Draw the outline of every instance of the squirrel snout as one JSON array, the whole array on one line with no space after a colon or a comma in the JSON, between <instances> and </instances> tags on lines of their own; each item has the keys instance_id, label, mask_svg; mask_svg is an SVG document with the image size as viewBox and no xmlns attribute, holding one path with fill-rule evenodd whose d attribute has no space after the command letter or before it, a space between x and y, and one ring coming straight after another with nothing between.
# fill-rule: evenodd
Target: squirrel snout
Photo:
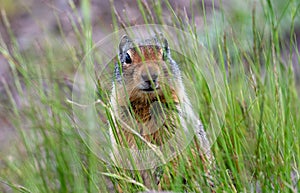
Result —
<instances>
[{"instance_id":1,"label":"squirrel snout","mask_svg":"<svg viewBox=\"0 0 300 193\"><path fill-rule=\"evenodd\" d=\"M143 81L146 82L151 82L151 79L154 83L157 82L158 74L159 73L156 73L150 74L150 77L147 73L143 73L141 76Z\"/></svg>"},{"instance_id":2,"label":"squirrel snout","mask_svg":"<svg viewBox=\"0 0 300 193\"><path fill-rule=\"evenodd\" d=\"M158 80L159 72L152 68L148 68L148 70L143 70L145 71L141 73L141 81L142 81L141 85L141 89L144 90L149 91L153 91L153 90L158 88Z\"/></svg>"}]
</instances>

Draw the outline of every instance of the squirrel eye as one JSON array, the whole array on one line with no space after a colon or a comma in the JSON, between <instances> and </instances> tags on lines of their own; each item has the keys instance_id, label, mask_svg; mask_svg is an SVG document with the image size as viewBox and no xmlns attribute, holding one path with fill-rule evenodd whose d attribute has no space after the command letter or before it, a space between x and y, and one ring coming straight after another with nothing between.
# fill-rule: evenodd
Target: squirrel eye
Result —
<instances>
[{"instance_id":1,"label":"squirrel eye","mask_svg":"<svg viewBox=\"0 0 300 193\"><path fill-rule=\"evenodd\" d=\"M127 52L125 58L125 63L130 64L132 63L132 61L130 56Z\"/></svg>"}]
</instances>

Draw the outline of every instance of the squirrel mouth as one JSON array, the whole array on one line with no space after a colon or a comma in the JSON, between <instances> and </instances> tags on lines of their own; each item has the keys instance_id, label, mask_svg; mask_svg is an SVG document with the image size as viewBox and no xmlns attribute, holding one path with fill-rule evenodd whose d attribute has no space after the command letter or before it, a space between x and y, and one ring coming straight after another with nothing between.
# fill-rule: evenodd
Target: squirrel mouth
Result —
<instances>
[{"instance_id":1,"label":"squirrel mouth","mask_svg":"<svg viewBox=\"0 0 300 193\"><path fill-rule=\"evenodd\" d=\"M140 89L141 91L149 93L147 92L153 92L159 89L159 87L155 88L150 87L146 88Z\"/></svg>"},{"instance_id":2,"label":"squirrel mouth","mask_svg":"<svg viewBox=\"0 0 300 193\"><path fill-rule=\"evenodd\" d=\"M146 89L141 89L141 91L146 92L154 92L156 90L151 87L150 87Z\"/></svg>"}]
</instances>

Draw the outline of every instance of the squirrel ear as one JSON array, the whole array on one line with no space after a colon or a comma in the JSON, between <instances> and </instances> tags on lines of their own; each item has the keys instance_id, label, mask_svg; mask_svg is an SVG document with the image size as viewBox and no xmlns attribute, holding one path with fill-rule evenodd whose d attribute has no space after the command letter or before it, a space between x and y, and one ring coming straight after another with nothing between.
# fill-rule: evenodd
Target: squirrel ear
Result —
<instances>
[{"instance_id":1,"label":"squirrel ear","mask_svg":"<svg viewBox=\"0 0 300 193\"><path fill-rule=\"evenodd\" d=\"M165 50L168 50L169 48L168 42L166 38L164 37L163 32L162 34L161 32L157 34L156 37L158 40L158 42L159 40L162 46L163 46Z\"/></svg>"},{"instance_id":2,"label":"squirrel ear","mask_svg":"<svg viewBox=\"0 0 300 193\"><path fill-rule=\"evenodd\" d=\"M121 38L119 45L119 53L121 53L125 50L123 49L125 45L129 42L131 42L131 40L127 35L123 35Z\"/></svg>"},{"instance_id":3,"label":"squirrel ear","mask_svg":"<svg viewBox=\"0 0 300 193\"><path fill-rule=\"evenodd\" d=\"M163 40L164 46L165 51L168 53L169 53L169 46L168 41L165 37Z\"/></svg>"},{"instance_id":4,"label":"squirrel ear","mask_svg":"<svg viewBox=\"0 0 300 193\"><path fill-rule=\"evenodd\" d=\"M161 36L164 48L166 51L169 50L169 46L168 41L163 35L162 33L160 34Z\"/></svg>"},{"instance_id":5,"label":"squirrel ear","mask_svg":"<svg viewBox=\"0 0 300 193\"><path fill-rule=\"evenodd\" d=\"M170 53L170 51L168 41L164 36L162 33L160 33L156 35L156 37L160 42L161 46L162 44L163 50L163 58L165 61L168 57Z\"/></svg>"}]
</instances>

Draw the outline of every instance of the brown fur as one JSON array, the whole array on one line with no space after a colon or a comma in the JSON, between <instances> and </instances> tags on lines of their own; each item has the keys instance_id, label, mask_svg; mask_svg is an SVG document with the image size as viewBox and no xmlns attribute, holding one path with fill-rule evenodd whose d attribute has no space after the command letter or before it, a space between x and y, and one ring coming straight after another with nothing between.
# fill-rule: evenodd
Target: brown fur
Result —
<instances>
[{"instance_id":1,"label":"brown fur","mask_svg":"<svg viewBox=\"0 0 300 193\"><path fill-rule=\"evenodd\" d=\"M160 145L170 137L168 133L165 129L155 128L150 128L155 125L151 119L150 108L151 103L158 101L164 104L168 102L173 102L174 104L178 104L179 100L175 92L170 83L166 83L168 76L167 67L165 63L162 59L162 49L152 46L143 46L138 49L130 49L127 53L131 56L132 62L131 64L124 64L123 73L125 85L125 90L123 84L116 84L116 90L118 95L116 98L119 107L124 107L119 110L119 116L128 123L130 120L129 106L131 106L133 111L134 116L139 124L139 132L147 141L157 145ZM137 88L142 81L141 76L142 73L147 73L147 70L156 71L159 75L158 80L159 88L156 92L146 93ZM134 147L135 145L134 134L125 130L124 135L129 147ZM145 135L142 128L143 124L151 130L150 134ZM170 91L169 95L166 99L164 95L166 90ZM128 95L130 104L126 100L126 94ZM167 127L165 122L162 127ZM173 101L167 101L171 99ZM167 134L168 138L165 138Z\"/></svg>"},{"instance_id":2,"label":"brown fur","mask_svg":"<svg viewBox=\"0 0 300 193\"><path fill-rule=\"evenodd\" d=\"M151 128L156 126L151 119L150 106L154 101L159 101L163 104L170 102L178 105L179 101L174 89L170 85L165 83L167 76L170 76L165 72L167 71L165 62L162 59L162 50L153 46L144 46L139 48L139 50L131 49L128 52L132 60L132 64L126 64L123 70L123 72L125 79L125 91L122 85L117 85L117 91L120 92L119 96L117 100L123 111L119 115L128 122L130 118L125 110L129 111L128 102L124 100L127 92L134 116L138 122L139 132L147 141L156 145L160 145L169 139L174 131L168 131L170 126L164 123L161 128ZM148 70L156 71L159 75L159 79L158 83L161 87L155 91L157 92L146 93L135 87L143 81L140 75ZM129 147L135 147L136 137L132 133L125 130L124 135L126 141ZM149 131L144 134L142 125L143 125L150 129L150 135ZM163 91L169 90L170 92L168 97L166 97ZM173 121L175 115L168 115L167 119L172 119Z\"/></svg>"},{"instance_id":3,"label":"brown fur","mask_svg":"<svg viewBox=\"0 0 300 193\"><path fill-rule=\"evenodd\" d=\"M136 120L138 132L147 141L155 145L160 146L166 142L172 137L179 126L177 110L184 94L180 93L181 91L179 86L170 81L172 75L169 74L166 64L163 60L163 56L162 49L155 46L140 46L139 50L135 49L130 49L126 52L131 56L132 63L123 65L123 78L124 84L116 82L112 98L115 103L113 108L117 111L119 118L130 126L132 117ZM117 129L119 145L137 149L137 143L142 143L139 138L122 126ZM138 88L142 81L141 76L144 73L158 73L158 82L159 88L154 92L144 92ZM165 119L162 118L163 124L158 128L150 112L150 106L154 101L159 101L163 104L167 105ZM204 160L203 156L200 149L195 149L193 152L194 157L200 157ZM169 182L168 175L164 174L162 178L162 182L167 183ZM149 179L144 179L147 187L151 186ZM177 167L177 163L175 159L172 162L175 168ZM167 92L168 97L164 96ZM180 98L178 94L182 94ZM172 103L175 108L172 108ZM187 158L190 160L194 158Z\"/></svg>"}]
</instances>

